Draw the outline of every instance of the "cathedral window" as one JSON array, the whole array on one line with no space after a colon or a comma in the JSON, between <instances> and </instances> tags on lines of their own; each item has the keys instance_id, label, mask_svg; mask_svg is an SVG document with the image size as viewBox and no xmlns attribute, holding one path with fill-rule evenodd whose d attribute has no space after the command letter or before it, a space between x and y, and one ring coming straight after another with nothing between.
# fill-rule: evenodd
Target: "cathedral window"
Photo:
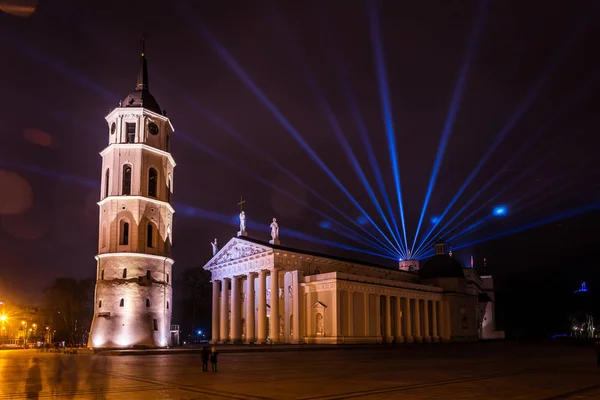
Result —
<instances>
[{"instance_id":1,"label":"cathedral window","mask_svg":"<svg viewBox=\"0 0 600 400\"><path fill-rule=\"evenodd\" d=\"M109 185L110 173L110 169L107 168L106 172L105 173L105 191L104 196L105 198L109 196Z\"/></svg>"},{"instance_id":2,"label":"cathedral window","mask_svg":"<svg viewBox=\"0 0 600 400\"><path fill-rule=\"evenodd\" d=\"M157 172L154 168L150 168L149 170L148 181L148 196L152 197L156 197L157 195L157 184L158 176Z\"/></svg>"},{"instance_id":3,"label":"cathedral window","mask_svg":"<svg viewBox=\"0 0 600 400\"><path fill-rule=\"evenodd\" d=\"M166 304L166 308L169 309L169 301L167 301Z\"/></svg>"},{"instance_id":4,"label":"cathedral window","mask_svg":"<svg viewBox=\"0 0 600 400\"><path fill-rule=\"evenodd\" d=\"M120 241L120 245L128 245L129 237L129 223L124 221L125 220L121 220L120 225L120 234L121 232Z\"/></svg>"},{"instance_id":5,"label":"cathedral window","mask_svg":"<svg viewBox=\"0 0 600 400\"><path fill-rule=\"evenodd\" d=\"M102 306L102 300L100 300L98 306L98 308L101 308Z\"/></svg>"},{"instance_id":6,"label":"cathedral window","mask_svg":"<svg viewBox=\"0 0 600 400\"><path fill-rule=\"evenodd\" d=\"M152 248L153 246L153 227L151 223L147 225L147 247Z\"/></svg>"},{"instance_id":7,"label":"cathedral window","mask_svg":"<svg viewBox=\"0 0 600 400\"><path fill-rule=\"evenodd\" d=\"M127 268L124 268L123 271L122 275L123 279L126 279L127 277Z\"/></svg>"},{"instance_id":8,"label":"cathedral window","mask_svg":"<svg viewBox=\"0 0 600 400\"><path fill-rule=\"evenodd\" d=\"M146 307L150 307L150 300L148 299L146 299Z\"/></svg>"},{"instance_id":9,"label":"cathedral window","mask_svg":"<svg viewBox=\"0 0 600 400\"><path fill-rule=\"evenodd\" d=\"M132 169L131 165L127 164L126 163L123 167L123 175L122 190L122 194L125 195L130 195L131 193L131 185Z\"/></svg>"},{"instance_id":10,"label":"cathedral window","mask_svg":"<svg viewBox=\"0 0 600 400\"><path fill-rule=\"evenodd\" d=\"M166 151L169 152L170 150L170 138L168 134L166 136Z\"/></svg>"},{"instance_id":11,"label":"cathedral window","mask_svg":"<svg viewBox=\"0 0 600 400\"><path fill-rule=\"evenodd\" d=\"M101 280L104 280L104 268L101 272Z\"/></svg>"},{"instance_id":12,"label":"cathedral window","mask_svg":"<svg viewBox=\"0 0 600 400\"><path fill-rule=\"evenodd\" d=\"M136 124L134 123L126 123L126 143L133 143L135 142L135 138Z\"/></svg>"},{"instance_id":13,"label":"cathedral window","mask_svg":"<svg viewBox=\"0 0 600 400\"><path fill-rule=\"evenodd\" d=\"M157 319L153 319L153 325L154 331L158 331L158 326Z\"/></svg>"},{"instance_id":14,"label":"cathedral window","mask_svg":"<svg viewBox=\"0 0 600 400\"><path fill-rule=\"evenodd\" d=\"M149 270L147 270L146 275L146 279L149 279L147 280L151 279L151 271Z\"/></svg>"},{"instance_id":15,"label":"cathedral window","mask_svg":"<svg viewBox=\"0 0 600 400\"><path fill-rule=\"evenodd\" d=\"M166 277L166 282L169 283L169 275L167 272Z\"/></svg>"},{"instance_id":16,"label":"cathedral window","mask_svg":"<svg viewBox=\"0 0 600 400\"><path fill-rule=\"evenodd\" d=\"M121 298L120 301L120 307L124 307L124 298Z\"/></svg>"}]
</instances>

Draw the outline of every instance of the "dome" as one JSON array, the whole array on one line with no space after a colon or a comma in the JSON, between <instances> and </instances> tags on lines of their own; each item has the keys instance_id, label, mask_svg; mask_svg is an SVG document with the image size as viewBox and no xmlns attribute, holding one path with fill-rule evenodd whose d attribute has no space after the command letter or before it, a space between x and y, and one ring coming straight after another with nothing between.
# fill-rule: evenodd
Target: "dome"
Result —
<instances>
[{"instance_id":1,"label":"dome","mask_svg":"<svg viewBox=\"0 0 600 400\"><path fill-rule=\"evenodd\" d=\"M162 114L161 108L156 100L152 94L148 90L144 89L140 90L136 89L129 94L121 103L121 107L142 107L154 112L158 114Z\"/></svg>"},{"instance_id":2,"label":"dome","mask_svg":"<svg viewBox=\"0 0 600 400\"><path fill-rule=\"evenodd\" d=\"M437 254L425 262L423 266L420 269L419 274L421 279L444 278L464 278L463 267L457 260L446 254Z\"/></svg>"}]
</instances>

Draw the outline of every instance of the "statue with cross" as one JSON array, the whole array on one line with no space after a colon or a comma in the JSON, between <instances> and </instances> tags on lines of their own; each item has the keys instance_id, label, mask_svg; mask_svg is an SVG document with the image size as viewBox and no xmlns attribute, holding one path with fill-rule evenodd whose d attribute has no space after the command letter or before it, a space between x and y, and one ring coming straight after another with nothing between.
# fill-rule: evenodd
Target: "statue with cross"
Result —
<instances>
[{"instance_id":1,"label":"statue with cross","mask_svg":"<svg viewBox=\"0 0 600 400\"><path fill-rule=\"evenodd\" d=\"M240 201L241 202L237 203L240 207L239 222L240 226L240 230L237 234L238 237L243 236L247 236L246 227L246 216L244 211L243 210L243 204L247 201L243 200L242 196L240 197Z\"/></svg>"}]
</instances>

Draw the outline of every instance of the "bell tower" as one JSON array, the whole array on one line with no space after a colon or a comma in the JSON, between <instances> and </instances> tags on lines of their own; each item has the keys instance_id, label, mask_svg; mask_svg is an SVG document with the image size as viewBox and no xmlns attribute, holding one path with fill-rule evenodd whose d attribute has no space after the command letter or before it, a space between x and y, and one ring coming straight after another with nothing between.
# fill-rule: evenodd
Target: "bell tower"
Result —
<instances>
[{"instance_id":1,"label":"bell tower","mask_svg":"<svg viewBox=\"0 0 600 400\"><path fill-rule=\"evenodd\" d=\"M163 347L171 345L170 330L172 311L172 265L171 251L174 208L171 204L175 163L170 153L170 140L174 129L169 119L149 90L147 63L142 40L142 49L136 87L122 102L105 117L108 125L108 145L100 154L102 158L102 174L99 207L99 236L94 316L87 346L97 348L124 348L136 346Z\"/></svg>"}]
</instances>

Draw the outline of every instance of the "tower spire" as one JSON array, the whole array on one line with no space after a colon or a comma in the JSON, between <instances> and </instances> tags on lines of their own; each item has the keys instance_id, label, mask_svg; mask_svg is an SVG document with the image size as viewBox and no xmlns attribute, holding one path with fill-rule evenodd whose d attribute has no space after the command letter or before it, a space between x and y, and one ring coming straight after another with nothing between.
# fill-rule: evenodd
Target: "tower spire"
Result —
<instances>
[{"instance_id":1,"label":"tower spire","mask_svg":"<svg viewBox=\"0 0 600 400\"><path fill-rule=\"evenodd\" d=\"M147 62L145 58L145 41L147 37L147 33L145 31L142 36L141 45L142 47L141 52L140 67L138 72L136 90L148 90L149 88L148 79Z\"/></svg>"}]
</instances>

